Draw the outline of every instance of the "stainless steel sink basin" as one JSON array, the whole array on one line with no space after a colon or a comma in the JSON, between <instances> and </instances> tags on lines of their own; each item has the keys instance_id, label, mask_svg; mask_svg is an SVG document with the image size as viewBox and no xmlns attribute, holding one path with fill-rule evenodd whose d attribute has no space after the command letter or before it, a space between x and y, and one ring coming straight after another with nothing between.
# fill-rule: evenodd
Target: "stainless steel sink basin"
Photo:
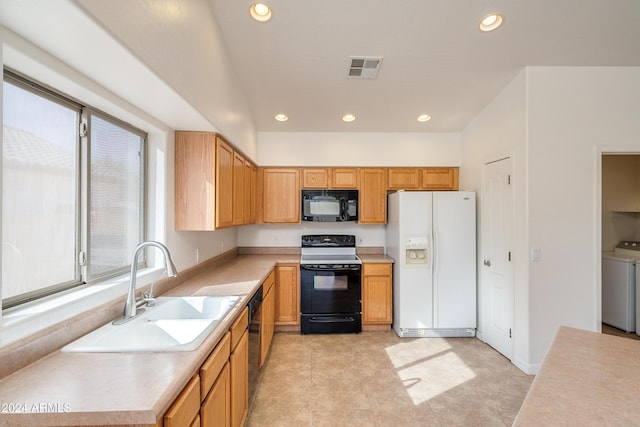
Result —
<instances>
[{"instance_id":1,"label":"stainless steel sink basin","mask_svg":"<svg viewBox=\"0 0 640 427\"><path fill-rule=\"evenodd\" d=\"M145 312L125 324L118 325L108 324L86 335L62 348L63 352L151 352L190 351L196 349L216 326L239 301L240 296L191 296L189 297L158 297L154 307L145 308Z\"/></svg>"}]
</instances>

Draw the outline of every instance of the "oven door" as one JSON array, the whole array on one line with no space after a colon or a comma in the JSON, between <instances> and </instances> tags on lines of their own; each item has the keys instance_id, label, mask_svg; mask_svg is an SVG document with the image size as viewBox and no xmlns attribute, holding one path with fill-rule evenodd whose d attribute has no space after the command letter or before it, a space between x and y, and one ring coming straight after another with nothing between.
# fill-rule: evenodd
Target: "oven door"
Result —
<instances>
[{"instance_id":1,"label":"oven door","mask_svg":"<svg viewBox=\"0 0 640 427\"><path fill-rule=\"evenodd\" d=\"M348 314L361 313L361 265L353 265L340 267L325 265L306 265L302 264L300 280L301 286L301 312L305 314L332 314L343 313Z\"/></svg>"}]
</instances>

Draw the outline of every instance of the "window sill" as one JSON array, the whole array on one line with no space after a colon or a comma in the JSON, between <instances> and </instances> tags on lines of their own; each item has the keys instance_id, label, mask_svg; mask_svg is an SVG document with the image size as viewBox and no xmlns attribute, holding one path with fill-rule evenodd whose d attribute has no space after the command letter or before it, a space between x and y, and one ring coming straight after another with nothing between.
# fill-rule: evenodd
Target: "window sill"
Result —
<instances>
[{"instance_id":1,"label":"window sill","mask_svg":"<svg viewBox=\"0 0 640 427\"><path fill-rule=\"evenodd\" d=\"M67 291L2 311L0 322L0 349L18 341L27 338L55 325L94 309L102 305L116 300L125 296L128 291L129 281L129 274L100 283L77 287ZM157 281L164 276L164 268L147 268L138 273L135 288L139 289Z\"/></svg>"}]
</instances>

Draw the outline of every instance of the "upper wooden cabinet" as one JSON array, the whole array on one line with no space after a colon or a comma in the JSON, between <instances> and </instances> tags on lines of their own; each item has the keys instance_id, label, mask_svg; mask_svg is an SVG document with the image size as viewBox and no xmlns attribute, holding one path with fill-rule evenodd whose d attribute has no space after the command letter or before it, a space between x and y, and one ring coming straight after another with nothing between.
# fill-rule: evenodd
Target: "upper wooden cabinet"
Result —
<instances>
[{"instance_id":1,"label":"upper wooden cabinet","mask_svg":"<svg viewBox=\"0 0 640 427\"><path fill-rule=\"evenodd\" d=\"M386 223L387 209L387 176L386 169L382 168L360 168L359 203L358 222L362 224L382 224Z\"/></svg>"},{"instance_id":2,"label":"upper wooden cabinet","mask_svg":"<svg viewBox=\"0 0 640 427\"><path fill-rule=\"evenodd\" d=\"M302 171L302 188L313 189L326 189L330 188L330 177L329 173L330 169L326 168L303 168Z\"/></svg>"},{"instance_id":3,"label":"upper wooden cabinet","mask_svg":"<svg viewBox=\"0 0 640 427\"><path fill-rule=\"evenodd\" d=\"M233 225L234 185L234 151L232 147L219 137L216 136L215 187L215 228L221 228Z\"/></svg>"},{"instance_id":4,"label":"upper wooden cabinet","mask_svg":"<svg viewBox=\"0 0 640 427\"><path fill-rule=\"evenodd\" d=\"M388 175L387 188L390 190L415 190L420 189L421 170L418 168L388 168Z\"/></svg>"},{"instance_id":5,"label":"upper wooden cabinet","mask_svg":"<svg viewBox=\"0 0 640 427\"><path fill-rule=\"evenodd\" d=\"M458 190L458 173L459 169L457 167L427 168L420 168L405 167L401 168L388 168L388 190Z\"/></svg>"},{"instance_id":6,"label":"upper wooden cabinet","mask_svg":"<svg viewBox=\"0 0 640 427\"><path fill-rule=\"evenodd\" d=\"M241 225L245 224L245 159L238 153L234 151L233 164L233 220L232 225Z\"/></svg>"},{"instance_id":7,"label":"upper wooden cabinet","mask_svg":"<svg viewBox=\"0 0 640 427\"><path fill-rule=\"evenodd\" d=\"M214 189L216 146L215 141L215 134L199 132L177 132L175 144L175 230L213 230L215 226L215 216Z\"/></svg>"},{"instance_id":8,"label":"upper wooden cabinet","mask_svg":"<svg viewBox=\"0 0 640 427\"><path fill-rule=\"evenodd\" d=\"M444 168L422 168L422 188L432 190L452 190L457 191L459 187L459 167L448 167Z\"/></svg>"},{"instance_id":9,"label":"upper wooden cabinet","mask_svg":"<svg viewBox=\"0 0 640 427\"><path fill-rule=\"evenodd\" d=\"M358 189L358 168L301 168L302 178L302 188L307 189Z\"/></svg>"},{"instance_id":10,"label":"upper wooden cabinet","mask_svg":"<svg viewBox=\"0 0 640 427\"><path fill-rule=\"evenodd\" d=\"M331 184L333 188L338 189L358 189L358 168L331 168Z\"/></svg>"},{"instance_id":11,"label":"upper wooden cabinet","mask_svg":"<svg viewBox=\"0 0 640 427\"><path fill-rule=\"evenodd\" d=\"M300 223L300 170L296 168L260 168L260 172L262 186L261 201L262 222L267 223Z\"/></svg>"},{"instance_id":12,"label":"upper wooden cabinet","mask_svg":"<svg viewBox=\"0 0 640 427\"><path fill-rule=\"evenodd\" d=\"M246 159L219 135L209 132L176 132L175 151L175 230L211 230L250 223L255 223L255 204L252 212L251 201L256 195L255 166Z\"/></svg>"}]
</instances>

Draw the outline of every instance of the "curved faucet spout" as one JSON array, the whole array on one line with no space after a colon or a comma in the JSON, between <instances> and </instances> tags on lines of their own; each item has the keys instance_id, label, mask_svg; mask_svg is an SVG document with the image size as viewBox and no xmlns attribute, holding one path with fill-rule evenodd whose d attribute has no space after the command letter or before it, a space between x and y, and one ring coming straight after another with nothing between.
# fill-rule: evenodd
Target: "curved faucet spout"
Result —
<instances>
[{"instance_id":1,"label":"curved faucet spout","mask_svg":"<svg viewBox=\"0 0 640 427\"><path fill-rule=\"evenodd\" d=\"M147 241L138 245L135 249L132 256L129 288L125 304L123 317L113 322L115 324L121 324L135 317L138 313L135 298L136 279L137 273L137 259L139 254L144 247L152 246L160 249L164 256L167 275L171 277L177 276L177 270L171 258L169 251L165 245L156 241Z\"/></svg>"}]
</instances>

